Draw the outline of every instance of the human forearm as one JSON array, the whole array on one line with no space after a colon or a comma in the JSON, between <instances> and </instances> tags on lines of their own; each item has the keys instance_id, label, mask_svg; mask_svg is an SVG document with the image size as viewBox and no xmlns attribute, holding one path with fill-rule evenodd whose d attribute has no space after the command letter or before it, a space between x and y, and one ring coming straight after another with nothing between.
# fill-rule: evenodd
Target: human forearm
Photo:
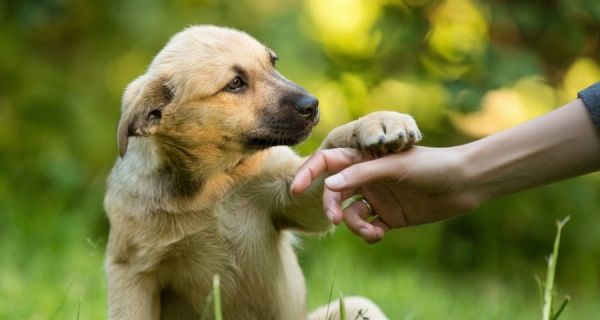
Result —
<instances>
[{"instance_id":1,"label":"human forearm","mask_svg":"<svg viewBox=\"0 0 600 320\"><path fill-rule=\"evenodd\" d=\"M460 147L465 159L465 187L478 195L481 201L590 172L600 169L600 132L593 122L581 100L576 100L550 113L518 126Z\"/></svg>"}]
</instances>

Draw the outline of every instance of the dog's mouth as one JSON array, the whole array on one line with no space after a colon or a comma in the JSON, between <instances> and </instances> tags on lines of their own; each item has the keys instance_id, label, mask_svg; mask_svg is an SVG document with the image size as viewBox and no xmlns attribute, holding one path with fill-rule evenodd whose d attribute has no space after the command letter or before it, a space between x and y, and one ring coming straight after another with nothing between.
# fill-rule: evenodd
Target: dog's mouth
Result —
<instances>
[{"instance_id":1,"label":"dog's mouth","mask_svg":"<svg viewBox=\"0 0 600 320\"><path fill-rule=\"evenodd\" d=\"M242 140L248 149L253 150L258 150L281 145L293 146L303 141L310 135L312 128L318 124L320 117L318 108L316 107L317 101L310 109L308 113L303 109L299 111L295 108L290 112L267 112L262 115L256 127L245 134ZM286 104L278 108L281 109L286 108Z\"/></svg>"},{"instance_id":2,"label":"dog's mouth","mask_svg":"<svg viewBox=\"0 0 600 320\"><path fill-rule=\"evenodd\" d=\"M245 144L248 148L253 149L265 149L270 147L283 145L292 146L297 144L303 141L310 135L312 127L309 127L299 133L291 135L281 132L272 132L264 135L248 136L245 137Z\"/></svg>"}]
</instances>

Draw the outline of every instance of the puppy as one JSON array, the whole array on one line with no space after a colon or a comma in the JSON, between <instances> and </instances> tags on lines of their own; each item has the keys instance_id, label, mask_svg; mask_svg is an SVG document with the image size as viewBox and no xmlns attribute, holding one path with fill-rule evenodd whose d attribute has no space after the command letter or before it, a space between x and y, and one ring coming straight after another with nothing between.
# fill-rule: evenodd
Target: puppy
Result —
<instances>
[{"instance_id":1,"label":"puppy","mask_svg":"<svg viewBox=\"0 0 600 320\"><path fill-rule=\"evenodd\" d=\"M146 73L133 81L125 90L117 135L120 155L110 173L104 204L111 225L105 267L108 279L108 311L110 319L199 319L211 290L212 275L220 275L222 307L225 319L307 319L304 279L292 246L292 231L324 233L332 227L321 208L322 185L317 184L301 196L290 196L290 183L297 169L303 162L287 145L297 144L307 137L319 120L318 100L276 71L274 52L243 32L211 26L192 26L175 35L153 60ZM323 147L361 147L378 153L393 152L404 148L419 139L420 133L411 117L393 112L373 114L336 129L324 142ZM366 299L350 298L350 308L370 309L369 319L385 319L384 315ZM317 313L309 317L316 319L321 316Z\"/></svg>"}]
</instances>

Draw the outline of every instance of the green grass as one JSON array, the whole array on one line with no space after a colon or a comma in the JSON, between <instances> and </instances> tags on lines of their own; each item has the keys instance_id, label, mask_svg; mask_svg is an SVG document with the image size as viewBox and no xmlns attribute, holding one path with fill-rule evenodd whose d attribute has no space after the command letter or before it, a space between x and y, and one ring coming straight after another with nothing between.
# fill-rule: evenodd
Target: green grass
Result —
<instances>
[{"instance_id":1,"label":"green grass","mask_svg":"<svg viewBox=\"0 0 600 320\"><path fill-rule=\"evenodd\" d=\"M339 229L333 237L329 236L306 245L304 250L311 250L311 257L303 263L309 289L309 307L313 309L328 302L329 288L323 289L323 284L332 282L335 269L335 291L343 291L346 296L355 295L366 296L381 306L391 319L530 319L540 318L541 310L534 276L537 270L525 269L517 274L471 274L444 272L419 267L419 263L412 260L410 256L398 255L395 265L384 263L361 252L361 250L369 250L370 246L357 244L344 246L347 237L352 237L347 230ZM600 314L600 306L596 302L599 295L598 291L579 290L575 292L570 290L573 301L559 319L588 319L589 315ZM543 266L541 258L539 266Z\"/></svg>"},{"instance_id":2,"label":"green grass","mask_svg":"<svg viewBox=\"0 0 600 320\"><path fill-rule=\"evenodd\" d=\"M378 250L377 247L364 245L341 226L334 236L327 236L321 239L309 237L300 251L300 257L306 277L309 291L309 307L313 309L330 301L330 290L337 292L343 291L346 296L359 295L368 297L381 306L391 319L534 319L540 316L539 298L535 288L534 274L543 272L541 260L539 270L525 269L516 274L507 274L500 272L488 274L476 273L471 274L444 272L429 268L409 255L390 252L394 262L381 263L377 255L368 255L366 250ZM61 230L61 237L53 238L47 234L56 234L55 230L49 227L30 237L17 237L9 239L0 234L0 319L106 319L106 292L103 269L104 242L100 241L89 241L85 229L66 227ZM600 306L597 302L600 296L600 291L583 291L576 288L562 288L574 298L559 319L588 319L592 315L600 314ZM214 306L215 301L211 300L206 304ZM573 262L561 261L564 266ZM560 273L556 277L560 284Z\"/></svg>"},{"instance_id":3,"label":"green grass","mask_svg":"<svg viewBox=\"0 0 600 320\"><path fill-rule=\"evenodd\" d=\"M342 293L340 293L339 305L339 309L340 319L346 320L345 319L347 318L345 306L344 301L344 297Z\"/></svg>"},{"instance_id":4,"label":"green grass","mask_svg":"<svg viewBox=\"0 0 600 320\"><path fill-rule=\"evenodd\" d=\"M557 221L557 231L552 252L547 261L547 273L546 280L543 286L544 288L542 316L542 320L556 320L562 313L567 305L570 301L570 296L566 297L555 313L554 310L554 297L556 294L554 287L556 270L557 266L559 249L562 229L568 222L570 218L568 215L566 218L561 221Z\"/></svg>"},{"instance_id":5,"label":"green grass","mask_svg":"<svg viewBox=\"0 0 600 320\"><path fill-rule=\"evenodd\" d=\"M223 320L222 312L221 308L221 304L220 283L220 279L218 275L214 275L213 280L213 289L214 311L214 319L217 320Z\"/></svg>"},{"instance_id":6,"label":"green grass","mask_svg":"<svg viewBox=\"0 0 600 320\"><path fill-rule=\"evenodd\" d=\"M0 319L55 319L76 319L78 313L80 319L105 319L106 291L103 268L104 241L93 239L83 222L83 218L71 215L54 215L45 211L45 224L29 217L24 217L5 232L0 235Z\"/></svg>"}]
</instances>

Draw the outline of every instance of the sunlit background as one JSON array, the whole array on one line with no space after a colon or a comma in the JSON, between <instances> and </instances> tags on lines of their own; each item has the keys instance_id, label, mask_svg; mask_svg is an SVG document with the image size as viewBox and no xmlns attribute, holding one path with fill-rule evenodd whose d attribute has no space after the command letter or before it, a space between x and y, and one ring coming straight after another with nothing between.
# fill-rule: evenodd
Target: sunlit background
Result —
<instances>
[{"instance_id":1,"label":"sunlit background","mask_svg":"<svg viewBox=\"0 0 600 320\"><path fill-rule=\"evenodd\" d=\"M236 0L121 1L25 0L0 2L0 319L87 319L105 319L106 293L102 264L108 226L102 207L105 178L116 157L115 133L121 95L126 84L142 72L171 35L191 24L215 24L243 29L274 49L280 57L279 71L319 97L323 118L310 140L296 148L301 154L310 154L332 128L368 112L379 110L397 110L414 115L425 134L424 145L448 146L471 141L525 121L572 100L580 89L600 80L600 2L580 0L527 1L423 0ZM561 319L590 319L600 315L600 175L593 174L493 201L471 214L452 221L391 232L382 243L370 247L341 227L332 235L305 238L298 253L308 281L310 308L326 303L332 287L334 295L366 295L381 305L392 319L539 319L541 304L535 277L543 278L557 219L571 214L571 222L566 226L557 270L558 298L568 294L573 298Z\"/></svg>"}]
</instances>

